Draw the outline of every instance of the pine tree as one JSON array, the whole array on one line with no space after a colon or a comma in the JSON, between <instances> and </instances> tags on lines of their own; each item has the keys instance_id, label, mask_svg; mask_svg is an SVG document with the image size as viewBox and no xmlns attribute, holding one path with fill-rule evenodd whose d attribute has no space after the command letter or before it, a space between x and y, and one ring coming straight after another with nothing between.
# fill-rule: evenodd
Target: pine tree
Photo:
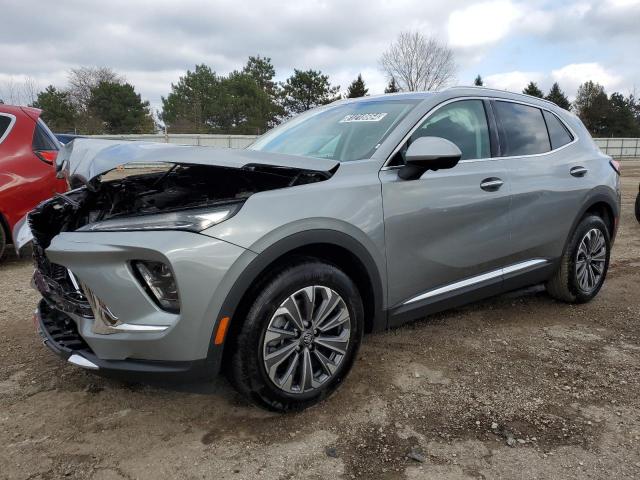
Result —
<instances>
[{"instance_id":1,"label":"pine tree","mask_svg":"<svg viewBox=\"0 0 640 480\"><path fill-rule=\"evenodd\" d=\"M523 91L522 93L525 94L536 97L540 98L544 98L544 94L543 93L535 82L531 81Z\"/></svg>"},{"instance_id":2,"label":"pine tree","mask_svg":"<svg viewBox=\"0 0 640 480\"><path fill-rule=\"evenodd\" d=\"M367 95L368 91L360 73L357 78L349 86L347 92L347 98L355 98L362 97Z\"/></svg>"},{"instance_id":3,"label":"pine tree","mask_svg":"<svg viewBox=\"0 0 640 480\"><path fill-rule=\"evenodd\" d=\"M554 103L565 110L569 110L571 105L570 101L568 99L564 93L560 88L556 81L552 86L548 94L545 99L550 101Z\"/></svg>"},{"instance_id":4,"label":"pine tree","mask_svg":"<svg viewBox=\"0 0 640 480\"><path fill-rule=\"evenodd\" d=\"M483 86L483 82L482 77L478 74L474 81L474 85L477 86Z\"/></svg>"},{"instance_id":5,"label":"pine tree","mask_svg":"<svg viewBox=\"0 0 640 480\"><path fill-rule=\"evenodd\" d=\"M388 85L385 89L384 93L396 93L400 91L397 85L394 77L392 77Z\"/></svg>"}]
</instances>

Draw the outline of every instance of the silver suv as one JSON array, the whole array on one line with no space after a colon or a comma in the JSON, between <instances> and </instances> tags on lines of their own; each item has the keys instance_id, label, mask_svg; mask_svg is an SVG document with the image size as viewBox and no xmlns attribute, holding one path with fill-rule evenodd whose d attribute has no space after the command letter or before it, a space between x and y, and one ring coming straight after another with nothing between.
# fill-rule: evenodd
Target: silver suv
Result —
<instances>
[{"instance_id":1,"label":"silver suv","mask_svg":"<svg viewBox=\"0 0 640 480\"><path fill-rule=\"evenodd\" d=\"M605 279L620 208L619 175L612 160L600 152L577 117L542 99L479 88L455 88L435 93L407 93L340 101L302 114L259 138L250 148L243 150L78 139L65 146L58 158L58 168L74 190L41 204L29 216L36 266L34 283L43 296L36 313L46 345L75 365L100 372L133 372L145 374L213 374L222 369L242 394L261 405L280 411L304 408L324 398L342 382L351 367L365 332L379 331L431 313L543 281L552 297L571 303L587 302L597 294Z\"/></svg>"}]
</instances>

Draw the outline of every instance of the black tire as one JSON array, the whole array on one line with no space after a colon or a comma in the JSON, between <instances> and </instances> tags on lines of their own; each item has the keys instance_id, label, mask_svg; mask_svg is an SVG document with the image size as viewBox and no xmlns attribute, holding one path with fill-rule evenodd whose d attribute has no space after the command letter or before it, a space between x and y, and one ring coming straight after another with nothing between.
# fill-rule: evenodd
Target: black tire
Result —
<instances>
[{"instance_id":1,"label":"black tire","mask_svg":"<svg viewBox=\"0 0 640 480\"><path fill-rule=\"evenodd\" d=\"M552 278L547 282L546 287L549 294L556 299L569 303L586 303L596 296L604 283L609 265L611 245L609 231L604 221L599 216L589 215L582 219L571 236L560 261L559 267ZM594 229L598 230L604 240L606 252L604 256L603 269L601 276L594 284L592 288L585 288L580 285L578 274L577 261L580 245L586 235Z\"/></svg>"},{"instance_id":2,"label":"black tire","mask_svg":"<svg viewBox=\"0 0 640 480\"><path fill-rule=\"evenodd\" d=\"M635 203L635 216L638 222L640 222L640 193L638 193Z\"/></svg>"},{"instance_id":3,"label":"black tire","mask_svg":"<svg viewBox=\"0 0 640 480\"><path fill-rule=\"evenodd\" d=\"M336 266L310 258L304 258L276 273L266 281L254 297L243 324L239 331L226 347L232 349L230 357L225 369L228 377L237 390L250 400L267 409L281 412L301 410L319 402L333 392L344 379L350 370L360 345L364 329L364 312L361 298L357 288L350 278ZM278 308L295 293L309 286L327 287L343 300L349 315L348 345L345 354L341 356L336 370L319 386L309 391L287 392L282 389L270 378L264 361L265 341L265 334ZM304 348L302 331L297 340L287 339L291 343L296 342ZM306 351L292 354L305 358ZM313 345L305 348L313 349Z\"/></svg>"},{"instance_id":4,"label":"black tire","mask_svg":"<svg viewBox=\"0 0 640 480\"><path fill-rule=\"evenodd\" d=\"M0 221L0 260L4 259L3 258L6 247L7 242L6 241L6 235L3 227Z\"/></svg>"}]
</instances>

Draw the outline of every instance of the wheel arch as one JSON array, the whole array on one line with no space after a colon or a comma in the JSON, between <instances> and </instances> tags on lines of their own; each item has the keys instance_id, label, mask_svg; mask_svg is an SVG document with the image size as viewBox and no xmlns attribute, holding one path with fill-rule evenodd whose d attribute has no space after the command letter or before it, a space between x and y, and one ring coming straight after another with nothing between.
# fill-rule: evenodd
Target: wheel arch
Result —
<instances>
[{"instance_id":1,"label":"wheel arch","mask_svg":"<svg viewBox=\"0 0 640 480\"><path fill-rule=\"evenodd\" d=\"M295 257L314 257L335 265L349 275L360 291L365 311L365 331L369 332L386 329L386 318L383 307L383 289L382 276L372 255L363 244L353 237L343 232L325 229L326 230L309 230L288 236L278 241L258 254L242 272L228 293L220 311L219 318L227 317L231 319L223 348L242 326L244 319L244 315L250 306L250 300L263 282L273 272L283 267ZM217 318L209 348L210 355L214 347L213 340L219 320Z\"/></svg>"},{"instance_id":2,"label":"wheel arch","mask_svg":"<svg viewBox=\"0 0 640 480\"><path fill-rule=\"evenodd\" d=\"M563 251L565 251L571 236L577 227L579 223L587 214L592 213L601 217L607 225L612 244L615 238L617 227L617 223L620 213L620 208L617 200L614 194L604 187L601 187L591 192L587 197L583 203L581 208L575 217L565 243Z\"/></svg>"}]
</instances>

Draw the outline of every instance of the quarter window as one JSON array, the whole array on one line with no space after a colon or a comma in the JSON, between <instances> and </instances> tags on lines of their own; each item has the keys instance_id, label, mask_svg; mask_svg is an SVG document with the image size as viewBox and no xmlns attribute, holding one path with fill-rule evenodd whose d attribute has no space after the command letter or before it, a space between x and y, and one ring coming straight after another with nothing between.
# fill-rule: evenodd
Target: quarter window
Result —
<instances>
[{"instance_id":1,"label":"quarter window","mask_svg":"<svg viewBox=\"0 0 640 480\"><path fill-rule=\"evenodd\" d=\"M551 142L551 146L554 150L563 146L573 141L573 138L561 121L553 114L544 110L543 113L547 126Z\"/></svg>"},{"instance_id":2,"label":"quarter window","mask_svg":"<svg viewBox=\"0 0 640 480\"><path fill-rule=\"evenodd\" d=\"M462 153L461 159L472 159L487 158L491 156L489 131L486 114L482 100L464 100L451 103L435 111L411 136L410 143L418 138L427 136L444 138L456 144Z\"/></svg>"},{"instance_id":3,"label":"quarter window","mask_svg":"<svg viewBox=\"0 0 640 480\"><path fill-rule=\"evenodd\" d=\"M502 156L518 156L538 154L550 151L551 147L544 118L540 109L522 104L500 101L495 101L496 112L501 124L501 130Z\"/></svg>"},{"instance_id":4,"label":"quarter window","mask_svg":"<svg viewBox=\"0 0 640 480\"><path fill-rule=\"evenodd\" d=\"M9 127L11 125L12 119L11 117L4 115L0 115L0 143L4 138L5 134L6 134Z\"/></svg>"}]
</instances>

